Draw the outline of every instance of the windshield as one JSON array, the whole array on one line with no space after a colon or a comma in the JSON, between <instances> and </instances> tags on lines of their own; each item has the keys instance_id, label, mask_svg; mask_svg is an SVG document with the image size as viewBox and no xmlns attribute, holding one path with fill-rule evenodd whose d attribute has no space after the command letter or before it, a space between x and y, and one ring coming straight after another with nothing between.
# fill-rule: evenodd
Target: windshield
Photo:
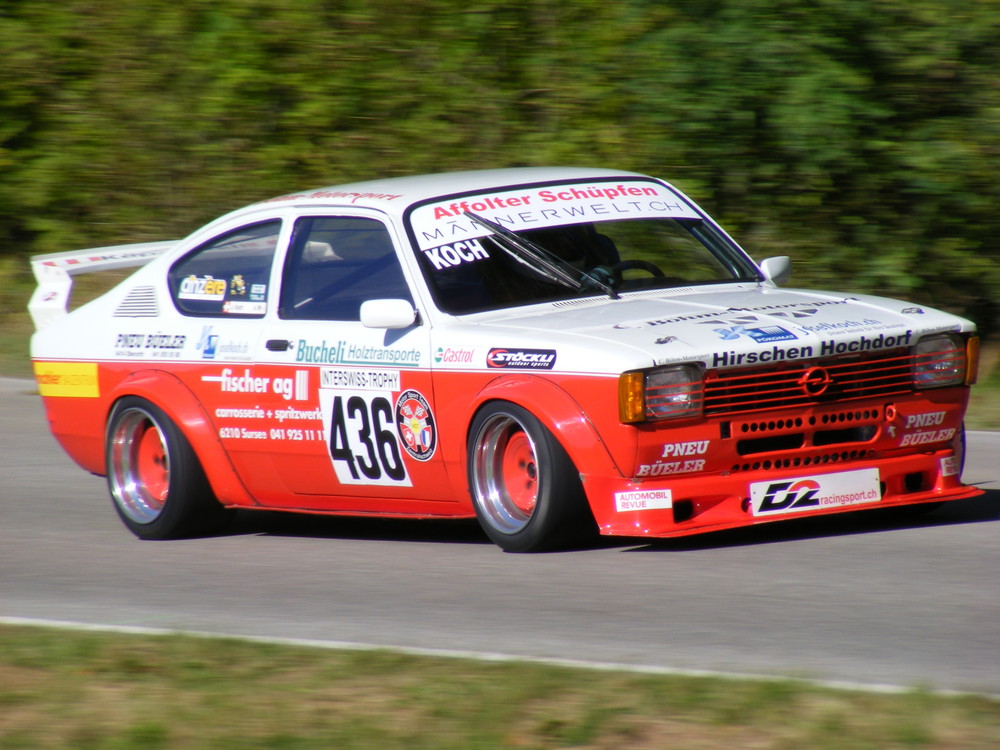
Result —
<instances>
[{"instance_id":1,"label":"windshield","mask_svg":"<svg viewBox=\"0 0 1000 750\"><path fill-rule=\"evenodd\" d=\"M561 235L544 236L543 239L554 246L552 250L537 244L522 234L518 234L506 229L500 225L466 210L465 215L480 225L490 229L491 235L487 238L492 244L529 269L533 275L561 284L575 291L582 291L587 288L598 288L614 299L620 297L610 284L611 278L604 268L583 264L574 264L571 257L560 249Z\"/></svg>"},{"instance_id":2,"label":"windshield","mask_svg":"<svg viewBox=\"0 0 1000 750\"><path fill-rule=\"evenodd\" d=\"M622 185L552 186L498 192L421 206L412 211L410 219L419 248L418 257L439 309L458 314L599 295L614 298L629 292L759 279L755 268L722 233L662 184L643 180Z\"/></svg>"}]
</instances>

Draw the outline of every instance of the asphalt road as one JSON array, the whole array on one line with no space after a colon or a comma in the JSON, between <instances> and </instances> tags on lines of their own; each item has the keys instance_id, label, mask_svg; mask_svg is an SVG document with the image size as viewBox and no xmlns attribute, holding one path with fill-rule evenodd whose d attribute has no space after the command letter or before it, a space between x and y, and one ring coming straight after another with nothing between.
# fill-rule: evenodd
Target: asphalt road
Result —
<instances>
[{"instance_id":1,"label":"asphalt road","mask_svg":"<svg viewBox=\"0 0 1000 750\"><path fill-rule=\"evenodd\" d=\"M982 498L951 503L914 521L877 511L829 520L802 520L751 530L654 543L611 539L592 549L547 555L510 555L487 542L474 524L301 517L247 512L227 536L175 542L141 542L128 533L114 514L103 481L76 468L50 436L31 382L0 379L0 619L25 618L384 646L598 662L658 668L788 676L828 681L1000 694L1000 433L971 433L966 479L989 489Z\"/></svg>"}]
</instances>

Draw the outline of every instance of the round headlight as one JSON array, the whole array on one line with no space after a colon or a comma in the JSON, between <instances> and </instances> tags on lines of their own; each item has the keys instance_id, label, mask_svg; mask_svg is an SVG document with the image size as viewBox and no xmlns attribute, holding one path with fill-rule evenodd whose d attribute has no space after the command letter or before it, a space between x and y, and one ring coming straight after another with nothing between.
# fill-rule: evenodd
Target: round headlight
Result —
<instances>
[{"instance_id":1,"label":"round headlight","mask_svg":"<svg viewBox=\"0 0 1000 750\"><path fill-rule=\"evenodd\" d=\"M941 334L922 338L914 347L913 379L916 388L934 388L961 384L965 382L966 370L966 357L964 340L956 334Z\"/></svg>"}]
</instances>

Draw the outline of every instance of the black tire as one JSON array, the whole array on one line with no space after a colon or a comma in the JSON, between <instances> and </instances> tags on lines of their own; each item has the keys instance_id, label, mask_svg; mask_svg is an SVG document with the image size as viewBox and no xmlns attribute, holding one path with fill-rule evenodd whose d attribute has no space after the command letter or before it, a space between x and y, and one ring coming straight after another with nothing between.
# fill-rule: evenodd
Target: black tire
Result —
<instances>
[{"instance_id":1,"label":"black tire","mask_svg":"<svg viewBox=\"0 0 1000 750\"><path fill-rule=\"evenodd\" d=\"M964 472L967 448L966 441L966 427L964 421L958 432L953 440L953 448L959 463L959 475L960 479Z\"/></svg>"},{"instance_id":2,"label":"black tire","mask_svg":"<svg viewBox=\"0 0 1000 750\"><path fill-rule=\"evenodd\" d=\"M151 540L175 539L205 534L221 529L232 514L217 502L201 466L189 442L169 417L156 405L137 397L124 397L116 404L109 419L106 437L106 463L108 486L114 506L123 523L139 538Z\"/></svg>"},{"instance_id":3,"label":"black tire","mask_svg":"<svg viewBox=\"0 0 1000 750\"><path fill-rule=\"evenodd\" d=\"M479 411L471 424L468 443L468 475L472 499L480 525L491 540L507 552L530 552L554 549L579 543L596 533L596 526L587 503L578 471L562 446L537 418L525 409L507 402L490 402Z\"/></svg>"}]
</instances>

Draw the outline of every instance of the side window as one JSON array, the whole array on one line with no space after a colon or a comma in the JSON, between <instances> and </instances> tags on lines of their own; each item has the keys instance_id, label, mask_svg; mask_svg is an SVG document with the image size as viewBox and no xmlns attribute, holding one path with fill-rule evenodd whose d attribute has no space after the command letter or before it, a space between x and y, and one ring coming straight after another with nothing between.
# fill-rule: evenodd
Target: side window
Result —
<instances>
[{"instance_id":1,"label":"side window","mask_svg":"<svg viewBox=\"0 0 1000 750\"><path fill-rule=\"evenodd\" d=\"M361 217L307 217L297 220L284 270L279 311L279 316L284 319L358 321L362 302L372 299L403 299L413 301L388 231L379 220Z\"/></svg>"},{"instance_id":2,"label":"side window","mask_svg":"<svg viewBox=\"0 0 1000 750\"><path fill-rule=\"evenodd\" d=\"M266 313L269 296L269 276L281 226L281 221L275 220L244 227L221 236L199 247L174 264L169 273L170 292L178 309L185 314L203 316L261 317Z\"/></svg>"}]
</instances>

